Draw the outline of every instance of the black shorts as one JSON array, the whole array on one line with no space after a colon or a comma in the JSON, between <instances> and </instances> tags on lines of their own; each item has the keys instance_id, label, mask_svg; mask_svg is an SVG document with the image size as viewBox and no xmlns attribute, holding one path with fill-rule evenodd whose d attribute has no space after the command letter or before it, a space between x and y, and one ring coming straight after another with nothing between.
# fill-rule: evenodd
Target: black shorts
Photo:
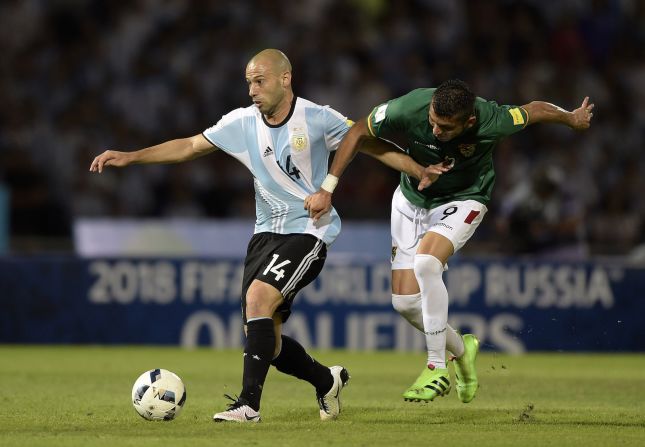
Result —
<instances>
[{"instance_id":1,"label":"black shorts","mask_svg":"<svg viewBox=\"0 0 645 447\"><path fill-rule=\"evenodd\" d=\"M307 234L292 234L258 233L253 236L249 243L245 260L242 293L242 306L243 320L246 325L246 294L253 280L258 280L273 286L281 292L284 300L282 304L277 308L276 312L281 313L283 323L287 320L291 312L291 305L297 292L314 280L322 270L326 257L326 244L315 236Z\"/></svg>"}]
</instances>

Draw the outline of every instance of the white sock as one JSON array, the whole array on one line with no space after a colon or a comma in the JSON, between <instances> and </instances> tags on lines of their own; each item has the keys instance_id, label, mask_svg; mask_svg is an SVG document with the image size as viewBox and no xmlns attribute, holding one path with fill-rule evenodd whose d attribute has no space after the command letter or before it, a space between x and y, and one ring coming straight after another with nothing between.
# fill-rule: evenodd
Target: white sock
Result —
<instances>
[{"instance_id":1,"label":"white sock","mask_svg":"<svg viewBox=\"0 0 645 447\"><path fill-rule=\"evenodd\" d=\"M417 254L414 261L414 271L421 291L423 320L428 354L428 365L432 365L436 368L446 368L445 352L448 309L448 294L447 289L443 281L442 276L444 270L443 265L437 258L431 255Z\"/></svg>"},{"instance_id":2,"label":"white sock","mask_svg":"<svg viewBox=\"0 0 645 447\"><path fill-rule=\"evenodd\" d=\"M423 318L421 298L421 292L413 295L404 295L392 294L392 302L394 309L414 327L419 331L424 332L423 325ZM456 357L461 357L464 352L464 346L462 337L450 325L446 325L446 348Z\"/></svg>"},{"instance_id":3,"label":"white sock","mask_svg":"<svg viewBox=\"0 0 645 447\"><path fill-rule=\"evenodd\" d=\"M457 358L461 357L464 353L464 344L461 335L456 332L450 325L447 325L446 338L446 348Z\"/></svg>"}]
</instances>

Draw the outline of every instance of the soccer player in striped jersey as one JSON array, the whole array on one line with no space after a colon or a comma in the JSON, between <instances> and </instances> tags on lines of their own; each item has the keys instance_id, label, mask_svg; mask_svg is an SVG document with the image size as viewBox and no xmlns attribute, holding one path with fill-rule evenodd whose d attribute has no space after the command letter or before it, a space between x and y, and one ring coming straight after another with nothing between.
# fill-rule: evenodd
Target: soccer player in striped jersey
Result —
<instances>
[{"instance_id":1,"label":"soccer player in striped jersey","mask_svg":"<svg viewBox=\"0 0 645 447\"><path fill-rule=\"evenodd\" d=\"M400 184L393 195L391 221L392 245L392 293L393 307L426 337L427 360L419 377L402 395L406 401L430 401L449 392L451 387L446 361L446 348L454 355L457 392L461 402L471 402L479 385L474 365L480 342L471 334L460 335L448 325L448 293L442 278L448 259L468 241L486 213L494 182L493 151L500 139L524 129L527 125L543 122L563 124L575 130L583 130L589 128L594 105L585 98L580 107L570 112L552 104L537 100L522 106L502 105L476 97L463 81L450 80L435 88L421 88L377 106L367 117L357 122L344 138L335 156L329 172L329 179L317 193L305 200L312 217L317 218L330 209L333 188L325 188L325 184L335 184L356 153L360 144L382 138L398 142L418 162L424 165L442 163L450 169L426 189L419 189L417 181L402 172Z\"/></svg>"},{"instance_id":2,"label":"soccer player in striped jersey","mask_svg":"<svg viewBox=\"0 0 645 447\"><path fill-rule=\"evenodd\" d=\"M220 149L242 162L253 175L256 201L256 221L254 235L249 243L244 269L242 307L246 336L244 349L242 391L225 410L214 415L214 421L260 422L260 399L268 368L273 365L280 371L311 383L315 389L322 420L336 419L341 409L339 394L349 379L348 371L341 366L326 367L310 357L296 340L281 334L282 324L288 319L295 294L319 274L326 258L327 246L333 242L340 230L340 218L333 208L314 221L304 207L304 199L319 189L327 176L329 152L336 150L352 123L334 110L295 96L291 88L292 71L290 62L281 51L270 49L260 52L251 59L246 68L246 80L253 105L235 110L223 116L217 124L192 137L168 141L158 145L131 152L109 150L95 157L89 171L101 173L105 167L147 163L176 163L194 159ZM366 145L363 150L386 164L428 184L445 170L440 166L424 168L394 146L380 143Z\"/></svg>"}]
</instances>

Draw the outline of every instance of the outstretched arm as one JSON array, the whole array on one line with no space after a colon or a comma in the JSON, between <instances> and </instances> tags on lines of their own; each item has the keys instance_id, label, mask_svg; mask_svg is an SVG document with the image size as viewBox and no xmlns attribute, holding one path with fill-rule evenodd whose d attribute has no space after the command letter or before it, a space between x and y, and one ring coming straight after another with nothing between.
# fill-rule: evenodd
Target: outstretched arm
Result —
<instances>
[{"instance_id":1,"label":"outstretched arm","mask_svg":"<svg viewBox=\"0 0 645 447\"><path fill-rule=\"evenodd\" d=\"M214 146L201 134L191 137L167 141L158 145L131 152L127 152L108 150L94 158L89 170L92 172L102 172L104 167L112 166L117 167L124 167L133 164L158 164L177 163L193 159L214 151L218 148Z\"/></svg>"},{"instance_id":2,"label":"outstretched arm","mask_svg":"<svg viewBox=\"0 0 645 447\"><path fill-rule=\"evenodd\" d=\"M528 113L528 124L543 122L547 122L564 124L575 130L584 130L590 127L590 123L593 113L594 104L589 104L589 97L585 97L580 107L570 112L550 103L539 101L534 101L521 107Z\"/></svg>"}]
</instances>

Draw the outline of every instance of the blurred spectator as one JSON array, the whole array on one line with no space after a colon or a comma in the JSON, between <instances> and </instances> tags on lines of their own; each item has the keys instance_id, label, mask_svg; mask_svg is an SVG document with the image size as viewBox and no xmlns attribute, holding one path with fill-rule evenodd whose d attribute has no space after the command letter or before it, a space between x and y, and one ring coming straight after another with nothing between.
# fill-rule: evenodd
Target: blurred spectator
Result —
<instances>
[{"instance_id":1,"label":"blurred spectator","mask_svg":"<svg viewBox=\"0 0 645 447\"><path fill-rule=\"evenodd\" d=\"M498 220L499 238L503 247L510 254L529 254L547 259L576 260L585 259L588 253L585 234L585 223L584 208L581 200L566 190L565 174L563 170L553 165L535 169L532 175L517 184L510 194L502 198L503 204Z\"/></svg>"},{"instance_id":2,"label":"blurred spectator","mask_svg":"<svg viewBox=\"0 0 645 447\"><path fill-rule=\"evenodd\" d=\"M0 181L11 188L11 236L69 237L71 221L78 216L130 216L135 217L190 216L245 217L253 214L253 202L246 191L252 187L241 164L230 162L193 163L182 166L145 167L88 179L88 156L108 148L127 150L157 143L178 135L190 135L215 123L225 111L249 104L245 83L240 81L240 68L259 48L278 47L287 52L298 71L296 94L333 106L352 119L365 115L384 98L393 97L417 87L435 85L448 78L460 77L483 97L521 104L541 97L574 109L585 94L597 104L592 130L582 135L555 128L530 129L500 146L496 155L498 185L488 215L469 249L516 253L561 247L563 243L582 244L581 233L592 254L626 254L642 239L645 217L645 164L639 156L645 134L645 2L634 0L562 0L556 3L537 0L400 0L310 0L211 2L188 2L184 0L137 0L126 2L99 0L8 0L0 3L0 153ZM368 158L352 165L344 187L362 206L338 196L336 204L345 219L386 219L397 175ZM539 219L543 226L527 232L521 244L502 245L495 224L499 218L521 231L517 221L525 213ZM544 186L527 181L547 172L536 172L537 166L566 166L566 177L545 196ZM554 226L554 215L579 219L568 231Z\"/></svg>"}]
</instances>

